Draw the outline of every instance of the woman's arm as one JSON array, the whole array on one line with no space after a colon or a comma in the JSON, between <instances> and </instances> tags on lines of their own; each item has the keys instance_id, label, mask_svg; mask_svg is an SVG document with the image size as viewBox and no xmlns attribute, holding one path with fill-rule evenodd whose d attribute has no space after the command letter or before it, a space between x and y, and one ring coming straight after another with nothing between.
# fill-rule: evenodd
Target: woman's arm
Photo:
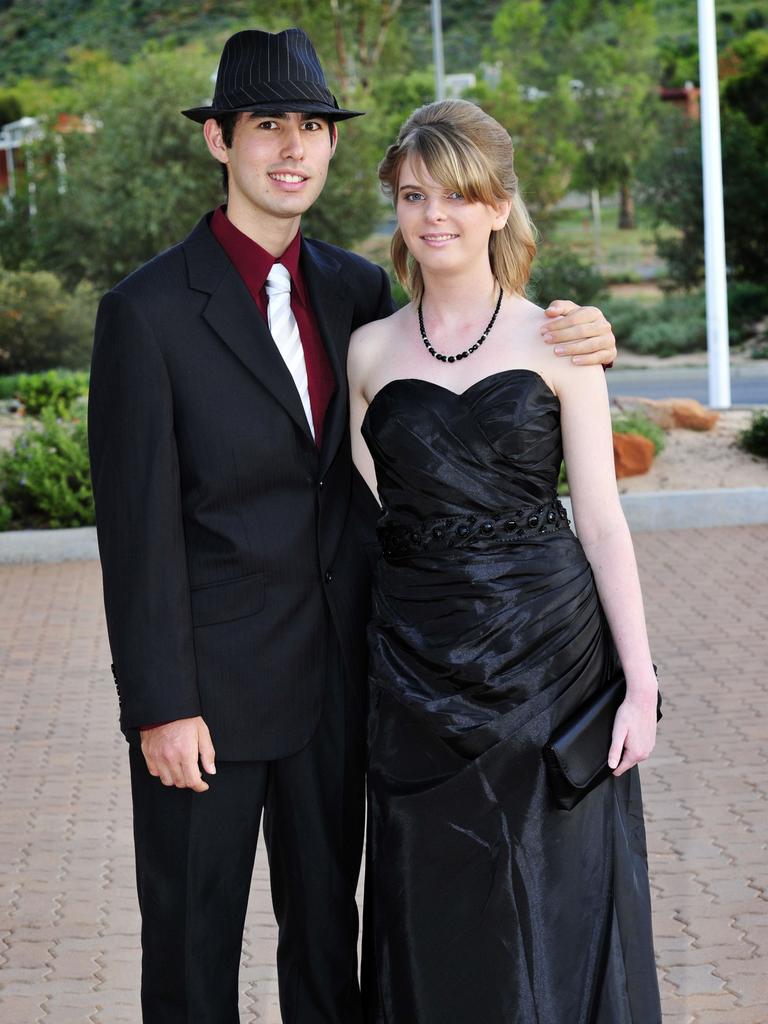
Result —
<instances>
[{"instance_id":1,"label":"woman's arm","mask_svg":"<svg viewBox=\"0 0 768 1024\"><path fill-rule=\"evenodd\" d=\"M378 502L377 482L373 460L361 433L361 428L368 406L366 384L369 374L373 345L372 335L376 329L375 325L371 324L356 331L352 334L348 351L347 371L350 400L350 429L353 463Z\"/></svg>"},{"instance_id":2,"label":"woman's arm","mask_svg":"<svg viewBox=\"0 0 768 1024\"><path fill-rule=\"evenodd\" d=\"M615 476L610 411L605 377L601 365L576 368L565 362L558 364L555 383L561 403L564 453L577 533L592 568L598 591L621 661L627 682L627 695L616 716L609 763L617 776L649 756L655 743L657 686L650 653L638 573L632 542L619 499Z\"/></svg>"}]
</instances>

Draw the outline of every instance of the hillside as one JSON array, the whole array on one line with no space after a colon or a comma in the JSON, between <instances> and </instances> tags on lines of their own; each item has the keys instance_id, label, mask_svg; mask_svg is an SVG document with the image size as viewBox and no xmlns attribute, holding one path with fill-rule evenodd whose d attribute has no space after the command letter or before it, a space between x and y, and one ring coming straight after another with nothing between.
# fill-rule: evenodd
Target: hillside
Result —
<instances>
[{"instance_id":1,"label":"hillside","mask_svg":"<svg viewBox=\"0 0 768 1024\"><path fill-rule=\"evenodd\" d=\"M211 36L226 31L231 25L272 25L301 20L302 0L286 0L278 7L270 0L53 0L0 0L0 86L11 86L16 79L27 76L43 77L59 83L66 82L66 52L74 46L104 50L115 59L124 60L152 40L181 44L201 35ZM465 70L477 64L490 37L490 24L501 3L497 0L442 0L447 70ZM697 21L695 0L659 0L656 7L663 72L666 84L681 84L678 80L696 76ZM753 0L717 0L718 40L722 48L747 29L768 24L765 5ZM404 0L400 14L418 66L432 63L429 0ZM351 10L365 0L347 3Z\"/></svg>"}]
</instances>

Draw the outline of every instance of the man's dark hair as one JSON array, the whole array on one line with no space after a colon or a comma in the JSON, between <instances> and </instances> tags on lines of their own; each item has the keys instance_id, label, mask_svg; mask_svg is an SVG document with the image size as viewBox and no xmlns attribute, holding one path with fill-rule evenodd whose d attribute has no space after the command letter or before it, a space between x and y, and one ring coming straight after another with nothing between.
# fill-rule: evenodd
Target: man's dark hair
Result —
<instances>
[{"instance_id":1,"label":"man's dark hair","mask_svg":"<svg viewBox=\"0 0 768 1024\"><path fill-rule=\"evenodd\" d=\"M236 124L241 112L237 111L219 115L216 120L221 130L224 143L227 148L231 148ZM226 163L221 165L222 186L226 197L228 193L228 172Z\"/></svg>"},{"instance_id":2,"label":"man's dark hair","mask_svg":"<svg viewBox=\"0 0 768 1024\"><path fill-rule=\"evenodd\" d=\"M216 120L222 132L222 138L225 145L228 149L232 146L235 128L242 111L235 111L218 115ZM274 109L249 112L249 117L281 117L285 115L285 111ZM225 197L228 193L228 172L226 163L221 165L222 183ZM333 142L334 132L334 125L332 121L328 121L329 130L331 142ZM322 113L316 117L325 119ZM311 113L307 112L305 116L310 117Z\"/></svg>"}]
</instances>

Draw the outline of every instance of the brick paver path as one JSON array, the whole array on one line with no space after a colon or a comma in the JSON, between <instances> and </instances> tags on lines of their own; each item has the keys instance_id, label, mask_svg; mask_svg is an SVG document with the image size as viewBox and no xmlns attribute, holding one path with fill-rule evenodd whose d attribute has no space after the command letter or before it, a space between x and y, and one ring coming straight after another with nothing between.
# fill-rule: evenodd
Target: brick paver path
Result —
<instances>
[{"instance_id":1,"label":"brick paver path","mask_svg":"<svg viewBox=\"0 0 768 1024\"><path fill-rule=\"evenodd\" d=\"M125 745L116 728L116 701L109 674L97 564L0 567L0 719L2 723L0 853L0 1014L3 1024L138 1024L138 917L135 900ZM654 654L661 668L667 712L654 758L644 770L658 955L667 1024L764 1024L768 1019L768 917L766 913L768 758L765 747L768 614L768 526L642 534L636 540L646 595ZM263 855L255 873L241 977L243 1022L279 1023L273 962L275 936Z\"/></svg>"}]
</instances>

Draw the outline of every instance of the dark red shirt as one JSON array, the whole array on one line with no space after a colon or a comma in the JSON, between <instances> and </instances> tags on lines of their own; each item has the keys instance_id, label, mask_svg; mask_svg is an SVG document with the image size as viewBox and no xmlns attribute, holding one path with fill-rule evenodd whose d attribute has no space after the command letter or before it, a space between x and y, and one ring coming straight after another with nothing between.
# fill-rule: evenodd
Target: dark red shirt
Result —
<instances>
[{"instance_id":1,"label":"dark red shirt","mask_svg":"<svg viewBox=\"0 0 768 1024\"><path fill-rule=\"evenodd\" d=\"M233 225L226 215L224 207L220 207L214 212L210 223L211 231L234 265L266 321L268 300L265 287L268 274L275 262L283 263L292 279L291 308L296 319L304 352L307 373L309 394L317 447L321 446L324 417L336 387L333 371L310 303L305 281L300 264L302 237L299 231L283 254L277 259Z\"/></svg>"}]
</instances>

